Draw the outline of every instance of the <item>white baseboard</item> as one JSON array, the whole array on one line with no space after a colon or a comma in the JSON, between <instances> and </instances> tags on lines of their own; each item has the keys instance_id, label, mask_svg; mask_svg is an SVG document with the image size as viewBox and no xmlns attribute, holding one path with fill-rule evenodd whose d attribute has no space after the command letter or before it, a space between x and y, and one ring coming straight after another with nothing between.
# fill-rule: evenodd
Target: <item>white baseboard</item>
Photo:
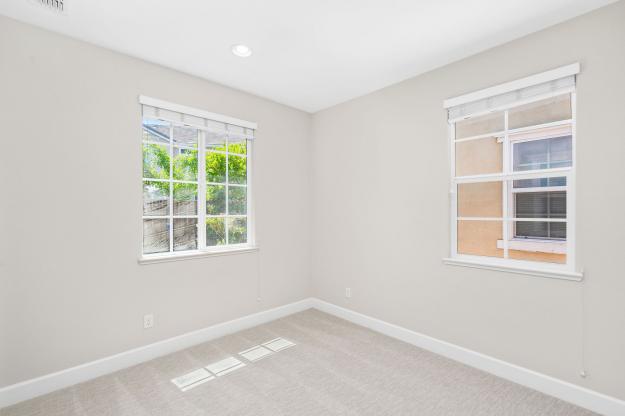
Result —
<instances>
[{"instance_id":1,"label":"white baseboard","mask_svg":"<svg viewBox=\"0 0 625 416\"><path fill-rule=\"evenodd\" d=\"M315 298L310 298L229 321L141 347L64 370L2 388L0 390L0 409L7 406L116 371L229 334L258 325L308 309L312 307L346 320L476 368L607 416L625 416L625 401L620 400L489 356L419 333L407 329Z\"/></svg>"},{"instance_id":2,"label":"white baseboard","mask_svg":"<svg viewBox=\"0 0 625 416\"><path fill-rule=\"evenodd\" d=\"M77 366L5 387L0 389L0 409L7 406L107 374L183 349L245 329L249 328L305 310L312 307L312 298L303 300L260 312L178 336Z\"/></svg>"},{"instance_id":3,"label":"white baseboard","mask_svg":"<svg viewBox=\"0 0 625 416\"><path fill-rule=\"evenodd\" d=\"M567 382L464 348L375 318L317 299L312 298L312 306L317 309L346 320L435 353L533 389L606 416L625 416L625 401Z\"/></svg>"}]
</instances>

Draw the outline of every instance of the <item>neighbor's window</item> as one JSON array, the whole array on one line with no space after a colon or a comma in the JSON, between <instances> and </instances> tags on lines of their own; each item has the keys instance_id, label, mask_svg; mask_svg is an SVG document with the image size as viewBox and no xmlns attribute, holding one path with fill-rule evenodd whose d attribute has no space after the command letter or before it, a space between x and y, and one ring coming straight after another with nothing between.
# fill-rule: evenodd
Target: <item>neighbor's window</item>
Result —
<instances>
[{"instance_id":1,"label":"neighbor's window","mask_svg":"<svg viewBox=\"0 0 625 416\"><path fill-rule=\"evenodd\" d=\"M250 195L250 167L252 129L198 118L152 108L144 106L144 115L142 129L143 161L143 255L168 253L212 251L251 246ZM190 118L195 124L184 124ZM167 117L159 118L163 112Z\"/></svg>"},{"instance_id":2,"label":"neighbor's window","mask_svg":"<svg viewBox=\"0 0 625 416\"><path fill-rule=\"evenodd\" d=\"M541 264L572 265L572 217L570 200L574 191L572 187L575 111L574 76L541 86L548 91L532 95L527 90L516 91L506 97L499 97L477 104L471 103L460 109L450 109L450 128L452 143L452 257L496 264L535 267ZM497 107L492 103L499 100L504 103ZM459 112L475 113L458 116Z\"/></svg>"}]
</instances>

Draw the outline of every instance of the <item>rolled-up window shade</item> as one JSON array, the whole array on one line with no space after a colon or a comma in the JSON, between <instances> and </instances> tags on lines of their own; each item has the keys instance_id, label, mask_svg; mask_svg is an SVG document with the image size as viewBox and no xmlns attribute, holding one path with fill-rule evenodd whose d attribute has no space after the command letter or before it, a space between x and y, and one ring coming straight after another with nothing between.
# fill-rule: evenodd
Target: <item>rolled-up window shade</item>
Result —
<instances>
[{"instance_id":1,"label":"rolled-up window shade","mask_svg":"<svg viewBox=\"0 0 625 416\"><path fill-rule=\"evenodd\" d=\"M575 86L575 76L579 71L579 64L571 65L529 77L451 99L445 101L445 106L448 110L448 119L453 121L467 118L504 108L508 108L538 99L546 95L556 95L560 92L564 93L572 90Z\"/></svg>"},{"instance_id":2,"label":"rolled-up window shade","mask_svg":"<svg viewBox=\"0 0 625 416\"><path fill-rule=\"evenodd\" d=\"M140 101L142 105L143 118L154 118L195 127L210 132L212 136L221 136L226 135L243 139L254 139L255 123L239 120L233 118L184 107L173 104L162 102L162 106L153 105L157 100L146 97L140 97ZM181 110L188 109L188 111L176 111Z\"/></svg>"}]
</instances>

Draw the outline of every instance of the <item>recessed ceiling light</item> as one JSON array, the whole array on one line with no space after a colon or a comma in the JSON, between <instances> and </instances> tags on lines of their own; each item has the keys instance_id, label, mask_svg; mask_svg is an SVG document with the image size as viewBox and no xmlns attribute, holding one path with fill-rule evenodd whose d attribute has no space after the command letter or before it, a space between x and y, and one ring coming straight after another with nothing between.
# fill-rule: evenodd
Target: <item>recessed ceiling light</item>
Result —
<instances>
[{"instance_id":1,"label":"recessed ceiling light","mask_svg":"<svg viewBox=\"0 0 625 416\"><path fill-rule=\"evenodd\" d=\"M252 50L247 46L243 44L239 44L232 46L232 53L237 56L242 57L248 57L252 54Z\"/></svg>"}]
</instances>

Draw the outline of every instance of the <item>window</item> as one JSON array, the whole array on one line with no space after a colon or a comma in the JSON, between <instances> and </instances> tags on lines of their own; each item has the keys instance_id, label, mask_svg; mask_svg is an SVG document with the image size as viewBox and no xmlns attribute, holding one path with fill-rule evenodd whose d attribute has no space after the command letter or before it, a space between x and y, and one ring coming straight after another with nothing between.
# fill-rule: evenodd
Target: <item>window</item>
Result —
<instances>
[{"instance_id":1,"label":"window","mask_svg":"<svg viewBox=\"0 0 625 416\"><path fill-rule=\"evenodd\" d=\"M188 112L180 111L180 106L162 102L142 96L143 108L142 137L143 159L143 222L142 253L144 257L160 257L178 254L197 254L248 248L253 246L253 239L251 211L250 173L253 132L252 128L220 121L219 118L234 119L185 108ZM177 111L170 110L166 107L174 107ZM244 124L252 123L236 120Z\"/></svg>"},{"instance_id":2,"label":"window","mask_svg":"<svg viewBox=\"0 0 625 416\"><path fill-rule=\"evenodd\" d=\"M451 194L452 236L451 259L446 259L450 264L482 265L498 268L530 271L547 270L553 275L569 276L578 275L574 271L574 213L571 203L574 199L575 75L579 69L578 64L446 101L449 115L451 150Z\"/></svg>"}]
</instances>

